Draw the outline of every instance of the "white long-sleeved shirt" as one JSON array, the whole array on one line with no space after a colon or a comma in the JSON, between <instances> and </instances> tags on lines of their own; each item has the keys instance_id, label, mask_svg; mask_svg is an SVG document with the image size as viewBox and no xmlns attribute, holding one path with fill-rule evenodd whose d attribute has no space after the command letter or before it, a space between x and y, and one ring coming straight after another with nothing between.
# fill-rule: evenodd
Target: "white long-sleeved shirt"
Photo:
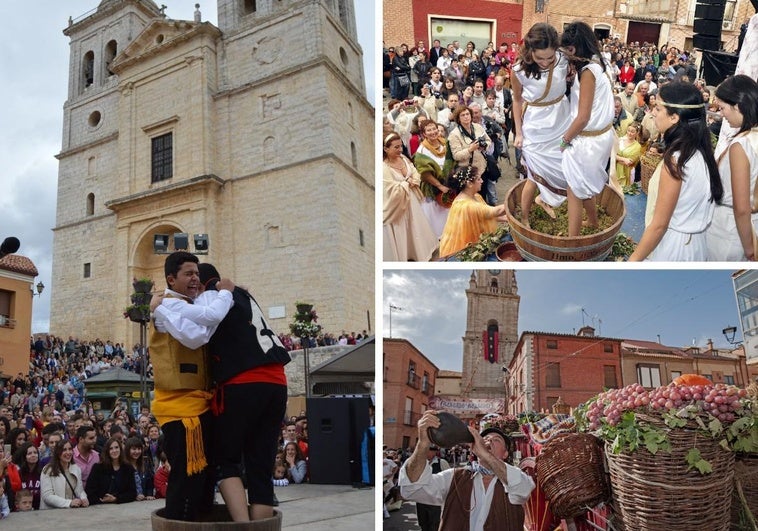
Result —
<instances>
[{"instance_id":1,"label":"white long-sleeved shirt","mask_svg":"<svg viewBox=\"0 0 758 531\"><path fill-rule=\"evenodd\" d=\"M182 295L167 288L165 294L173 296L164 298L160 305L153 312L156 329L161 332L167 332L185 346L191 349L199 348L208 342L218 326L233 305L232 293L227 290L208 290L199 295L192 305Z\"/></svg>"},{"instance_id":2,"label":"white long-sleeved shirt","mask_svg":"<svg viewBox=\"0 0 758 531\"><path fill-rule=\"evenodd\" d=\"M434 475L428 461L421 475L416 482L411 482L407 475L406 467L407 461L400 469L398 484L403 497L410 500L431 505L443 505L448 494L456 468L450 468ZM494 496L495 484L500 481L497 477L492 480L485 491L482 475L478 472L473 475L473 486L471 494L471 505L472 509L469 515L469 529L473 531L482 529L489 513ZM510 502L515 505L523 505L528 499L535 485L532 479L517 467L506 464L507 474L507 482L504 486Z\"/></svg>"}]
</instances>

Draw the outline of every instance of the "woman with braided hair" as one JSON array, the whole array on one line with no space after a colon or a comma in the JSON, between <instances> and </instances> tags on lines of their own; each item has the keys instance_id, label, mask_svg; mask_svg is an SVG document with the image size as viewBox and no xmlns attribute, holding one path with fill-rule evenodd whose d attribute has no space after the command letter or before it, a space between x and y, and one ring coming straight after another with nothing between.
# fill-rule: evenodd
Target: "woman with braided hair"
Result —
<instances>
[{"instance_id":1,"label":"woman with braided hair","mask_svg":"<svg viewBox=\"0 0 758 531\"><path fill-rule=\"evenodd\" d=\"M475 165L471 165L458 168L448 180L448 186L458 193L452 204L442 236L440 246L440 256L448 256L465 248L469 243L475 243L483 233L496 231L497 227L497 221L506 221L505 205L489 206L479 194L483 181Z\"/></svg>"},{"instance_id":2,"label":"woman with braided hair","mask_svg":"<svg viewBox=\"0 0 758 531\"><path fill-rule=\"evenodd\" d=\"M650 260L657 261L703 261L707 260L706 229L711 221L716 203L721 201L723 189L706 124L706 111L700 91L692 83L672 82L661 87L653 114L656 127L662 134L666 146L662 160L652 177L649 186L645 220L646 228L636 249L630 257L630 261Z\"/></svg>"},{"instance_id":3,"label":"woman with braided hair","mask_svg":"<svg viewBox=\"0 0 758 531\"><path fill-rule=\"evenodd\" d=\"M569 24L562 33L561 46L569 55L570 61L576 71L576 78L571 89L570 104L572 120L560 141L559 148L563 153L562 170L567 182L568 212L568 237L580 236L583 210L587 216L587 225L594 228L598 227L597 207L596 201L609 179L606 169L615 140L615 133L613 129L614 113L614 103L612 87L596 36L587 24L579 21Z\"/></svg>"}]
</instances>

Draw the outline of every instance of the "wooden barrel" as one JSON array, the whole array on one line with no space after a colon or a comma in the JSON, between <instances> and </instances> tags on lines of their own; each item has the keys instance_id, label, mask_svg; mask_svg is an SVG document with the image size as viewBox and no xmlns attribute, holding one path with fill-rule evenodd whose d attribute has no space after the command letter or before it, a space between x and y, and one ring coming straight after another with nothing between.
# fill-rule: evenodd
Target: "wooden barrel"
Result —
<instances>
[{"instance_id":1,"label":"wooden barrel","mask_svg":"<svg viewBox=\"0 0 758 531\"><path fill-rule=\"evenodd\" d=\"M209 531L220 529L234 531L280 531L282 522L282 512L274 508L274 516L270 518L245 522L233 522L225 505L214 505L212 510L203 521L191 522L168 519L163 516L165 509L156 510L151 515L152 531Z\"/></svg>"},{"instance_id":2,"label":"wooden barrel","mask_svg":"<svg viewBox=\"0 0 758 531\"><path fill-rule=\"evenodd\" d=\"M620 230L626 213L623 196L607 184L598 198L598 202L615 221L610 227L593 235L573 237L554 236L538 232L524 225L515 214L516 210L520 203L521 194L525 181L520 181L508 191L505 202L507 218L510 226L511 235L522 257L529 261L560 261L564 262L583 261L603 261L608 257L616 236Z\"/></svg>"}]
</instances>

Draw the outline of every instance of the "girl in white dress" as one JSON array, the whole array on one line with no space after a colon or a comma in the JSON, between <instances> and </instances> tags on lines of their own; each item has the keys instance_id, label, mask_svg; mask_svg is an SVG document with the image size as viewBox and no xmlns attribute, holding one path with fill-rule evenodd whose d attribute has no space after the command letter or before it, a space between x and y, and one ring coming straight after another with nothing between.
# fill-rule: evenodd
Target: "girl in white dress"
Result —
<instances>
[{"instance_id":1,"label":"girl in white dress","mask_svg":"<svg viewBox=\"0 0 758 531\"><path fill-rule=\"evenodd\" d=\"M715 203L720 202L723 195L723 189L705 121L706 112L701 93L693 84L684 82L670 82L660 88L656 106L653 111L657 129L662 133L666 146L663 157L649 184L644 233L637 247L630 257L630 261L650 260L655 261L703 261L707 259L707 252L705 231L712 218Z\"/></svg>"},{"instance_id":2,"label":"girl in white dress","mask_svg":"<svg viewBox=\"0 0 758 531\"><path fill-rule=\"evenodd\" d=\"M558 50L559 41L556 29L546 23L538 23L531 27L525 37L518 62L514 65L512 78L514 133L514 147L521 150L526 167L528 179L523 189L521 199L522 222L528 226L528 216L538 188L540 193L536 201L551 217L555 216L553 209L565 202L567 184L561 168L561 153L559 147L561 134L567 129L571 119L568 100L565 95L568 62L564 54Z\"/></svg>"},{"instance_id":3,"label":"girl in white dress","mask_svg":"<svg viewBox=\"0 0 758 531\"><path fill-rule=\"evenodd\" d=\"M716 99L724 118L736 132L716 155L724 193L721 203L716 206L712 222L707 231L708 261L755 261L756 244L755 236L758 225L758 202L756 198L756 183L758 179L758 83L746 75L735 75L722 82L716 90Z\"/></svg>"},{"instance_id":4,"label":"girl in white dress","mask_svg":"<svg viewBox=\"0 0 758 531\"><path fill-rule=\"evenodd\" d=\"M598 42L591 28L585 22L575 22L567 25L561 39L561 45L566 51L577 72L577 77L572 86L570 103L572 122L563 135L559 145L563 154L562 169L567 181L568 211L568 233L570 237L579 236L582 224L582 210L587 212L587 226L598 227L596 199L608 181L608 174L606 170L615 141L615 132L613 128L614 104L612 87L605 63L602 59Z\"/></svg>"}]
</instances>

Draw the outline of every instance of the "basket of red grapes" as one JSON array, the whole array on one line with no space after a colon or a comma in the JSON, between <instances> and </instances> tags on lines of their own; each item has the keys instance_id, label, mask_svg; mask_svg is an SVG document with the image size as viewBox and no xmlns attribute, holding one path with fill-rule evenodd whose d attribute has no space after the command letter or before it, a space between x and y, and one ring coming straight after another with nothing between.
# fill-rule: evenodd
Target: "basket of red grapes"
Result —
<instances>
[{"instance_id":1,"label":"basket of red grapes","mask_svg":"<svg viewBox=\"0 0 758 531\"><path fill-rule=\"evenodd\" d=\"M605 391L576 409L577 425L581 430L592 433L604 441L615 511L626 529L645 530L728 529L732 499L735 453L758 453L758 426L756 401L744 390L732 385L714 384L700 377L685 377L667 386L648 389L638 384Z\"/></svg>"}]
</instances>

